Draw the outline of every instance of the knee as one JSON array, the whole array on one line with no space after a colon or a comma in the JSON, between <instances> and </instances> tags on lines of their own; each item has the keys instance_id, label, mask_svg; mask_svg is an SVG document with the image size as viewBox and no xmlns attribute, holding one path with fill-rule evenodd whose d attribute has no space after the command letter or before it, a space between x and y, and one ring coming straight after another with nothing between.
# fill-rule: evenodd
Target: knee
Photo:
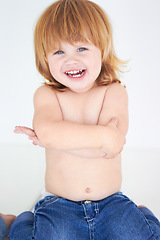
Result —
<instances>
[{"instance_id":1,"label":"knee","mask_svg":"<svg viewBox=\"0 0 160 240\"><path fill-rule=\"evenodd\" d=\"M24 236L25 233L30 235L32 234L33 226L34 216L32 212L27 211L22 213L14 220L14 221L10 229L10 234L9 232L10 239L14 239L15 235L17 240L20 239L17 237Z\"/></svg>"}]
</instances>

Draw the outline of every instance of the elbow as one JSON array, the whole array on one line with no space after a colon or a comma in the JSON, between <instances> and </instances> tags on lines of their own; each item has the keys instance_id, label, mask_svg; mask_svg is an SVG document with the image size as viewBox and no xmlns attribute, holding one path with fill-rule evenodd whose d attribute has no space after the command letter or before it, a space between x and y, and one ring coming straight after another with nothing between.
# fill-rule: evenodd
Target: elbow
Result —
<instances>
[{"instance_id":1,"label":"elbow","mask_svg":"<svg viewBox=\"0 0 160 240\"><path fill-rule=\"evenodd\" d=\"M42 146L47 149L54 148L56 149L57 148L55 139L54 138L52 135L50 128L48 127L43 128L39 127L40 128L35 129L36 134Z\"/></svg>"},{"instance_id":2,"label":"elbow","mask_svg":"<svg viewBox=\"0 0 160 240\"><path fill-rule=\"evenodd\" d=\"M107 146L105 153L106 151L106 158L111 158L115 157L122 152L124 146L126 141L125 136L121 134L115 134L115 136L111 139L109 141L108 148Z\"/></svg>"},{"instance_id":3,"label":"elbow","mask_svg":"<svg viewBox=\"0 0 160 240\"><path fill-rule=\"evenodd\" d=\"M42 131L38 131L36 128L36 134L40 142L44 148L50 148L51 143L50 142L47 136L47 132L44 130L45 131L40 130Z\"/></svg>"},{"instance_id":4,"label":"elbow","mask_svg":"<svg viewBox=\"0 0 160 240\"><path fill-rule=\"evenodd\" d=\"M115 154L117 154L121 153L125 144L126 140L125 136L121 134L121 136L116 138L115 141L115 147L112 148L115 149Z\"/></svg>"},{"instance_id":5,"label":"elbow","mask_svg":"<svg viewBox=\"0 0 160 240\"><path fill-rule=\"evenodd\" d=\"M52 148L53 148L53 141L51 145L51 143L47 137L46 134L43 134L39 136L40 142L43 146L43 147L47 149Z\"/></svg>"}]
</instances>

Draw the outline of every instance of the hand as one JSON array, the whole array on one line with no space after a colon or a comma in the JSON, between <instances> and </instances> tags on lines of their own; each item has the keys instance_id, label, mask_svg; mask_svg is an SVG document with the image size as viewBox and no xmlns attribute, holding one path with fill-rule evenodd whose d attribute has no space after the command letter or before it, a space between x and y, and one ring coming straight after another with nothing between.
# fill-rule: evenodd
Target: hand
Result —
<instances>
[{"instance_id":1,"label":"hand","mask_svg":"<svg viewBox=\"0 0 160 240\"><path fill-rule=\"evenodd\" d=\"M107 127L109 127L111 131L111 135L110 133L111 139L113 141L110 141L111 144L108 143L107 148L109 144L109 147L110 145L109 151L106 152L106 156L103 158L115 158L117 154L120 154L121 153L126 142L126 140L125 136L118 128L118 119L115 117L114 119L113 117L107 125ZM104 151L105 153L105 149L101 149Z\"/></svg>"},{"instance_id":2,"label":"hand","mask_svg":"<svg viewBox=\"0 0 160 240\"><path fill-rule=\"evenodd\" d=\"M34 130L30 128L21 126L16 126L14 132L14 133L23 134L27 135L30 140L32 140L32 142L35 146L36 145L43 147L38 138Z\"/></svg>"}]
</instances>

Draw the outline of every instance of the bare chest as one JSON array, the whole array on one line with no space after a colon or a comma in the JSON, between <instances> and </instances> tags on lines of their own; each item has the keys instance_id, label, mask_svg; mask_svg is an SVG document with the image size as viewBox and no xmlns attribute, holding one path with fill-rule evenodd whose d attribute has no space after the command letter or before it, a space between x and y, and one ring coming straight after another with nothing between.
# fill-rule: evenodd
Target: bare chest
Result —
<instances>
[{"instance_id":1,"label":"bare chest","mask_svg":"<svg viewBox=\"0 0 160 240\"><path fill-rule=\"evenodd\" d=\"M57 96L60 106L62 113L63 119L67 121L71 121L84 124L92 124L94 125L98 123L98 121L101 111L103 107L103 103L105 95L106 89L108 88L104 87L97 87L99 88L92 89L90 92L86 93L78 94L70 91L62 93L58 93Z\"/></svg>"}]
</instances>

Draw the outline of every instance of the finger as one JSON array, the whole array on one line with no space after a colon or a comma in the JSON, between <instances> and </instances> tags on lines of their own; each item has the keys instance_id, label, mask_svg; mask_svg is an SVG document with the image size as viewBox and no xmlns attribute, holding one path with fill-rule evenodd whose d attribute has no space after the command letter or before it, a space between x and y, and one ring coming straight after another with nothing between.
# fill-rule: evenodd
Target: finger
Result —
<instances>
[{"instance_id":1,"label":"finger","mask_svg":"<svg viewBox=\"0 0 160 240\"><path fill-rule=\"evenodd\" d=\"M34 141L31 143L34 145L39 145Z\"/></svg>"},{"instance_id":2,"label":"finger","mask_svg":"<svg viewBox=\"0 0 160 240\"><path fill-rule=\"evenodd\" d=\"M16 126L14 132L17 133L25 134L29 136L34 136L32 137L36 136L36 135L33 129L26 127L20 126Z\"/></svg>"},{"instance_id":3,"label":"finger","mask_svg":"<svg viewBox=\"0 0 160 240\"><path fill-rule=\"evenodd\" d=\"M38 138L35 136L28 136L29 139L34 141L38 141Z\"/></svg>"}]
</instances>

